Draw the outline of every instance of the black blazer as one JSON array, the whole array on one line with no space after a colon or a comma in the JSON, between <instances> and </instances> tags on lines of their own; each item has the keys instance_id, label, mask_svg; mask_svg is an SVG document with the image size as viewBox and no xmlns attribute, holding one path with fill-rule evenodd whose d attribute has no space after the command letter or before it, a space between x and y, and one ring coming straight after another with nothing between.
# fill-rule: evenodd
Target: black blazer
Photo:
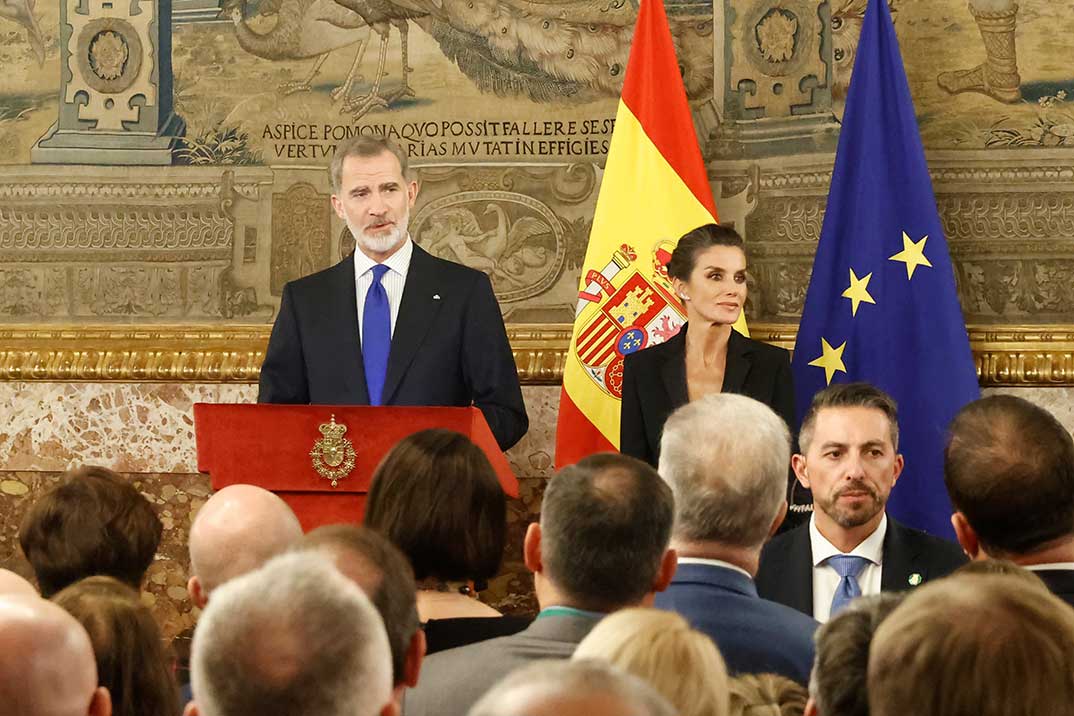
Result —
<instances>
[{"instance_id":1,"label":"black blazer","mask_svg":"<svg viewBox=\"0 0 1074 716\"><path fill-rule=\"evenodd\" d=\"M502 450L517 443L529 426L512 352L491 283L484 273L430 255L415 243L393 336L383 394L384 405L479 407ZM353 256L349 256L333 267L286 284L261 371L258 401L264 403L365 405L369 403L359 336Z\"/></svg>"},{"instance_id":2,"label":"black blazer","mask_svg":"<svg viewBox=\"0 0 1074 716\"><path fill-rule=\"evenodd\" d=\"M881 591L904 591L916 586L910 583L911 574L921 575L921 583L947 575L966 562L967 558L957 544L902 525L888 515L888 526L883 545L883 559L881 577ZM772 539L763 549L756 579L757 588L761 597L784 604L812 617L814 612L812 575L813 563L808 524L804 524Z\"/></svg>"},{"instance_id":3,"label":"black blazer","mask_svg":"<svg viewBox=\"0 0 1074 716\"><path fill-rule=\"evenodd\" d=\"M664 424L672 412L688 402L685 356L687 323L676 336L661 344L628 355L624 362L621 417L620 451L656 466L659 460L660 442ZM732 330L728 343L723 392L741 394L758 400L768 405L793 429L795 418L795 403L789 353L781 348L750 339Z\"/></svg>"},{"instance_id":4,"label":"black blazer","mask_svg":"<svg viewBox=\"0 0 1074 716\"><path fill-rule=\"evenodd\" d=\"M1043 580L1050 591L1064 601L1074 607L1074 570L1058 569L1049 569L1045 570L1033 571L1033 573Z\"/></svg>"}]
</instances>

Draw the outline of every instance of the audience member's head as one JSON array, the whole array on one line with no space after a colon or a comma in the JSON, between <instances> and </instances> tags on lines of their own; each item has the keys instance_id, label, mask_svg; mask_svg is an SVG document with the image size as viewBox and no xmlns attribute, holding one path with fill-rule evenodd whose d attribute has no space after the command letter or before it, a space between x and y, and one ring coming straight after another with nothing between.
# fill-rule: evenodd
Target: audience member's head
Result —
<instances>
[{"instance_id":1,"label":"audience member's head","mask_svg":"<svg viewBox=\"0 0 1074 716\"><path fill-rule=\"evenodd\" d=\"M621 607L641 604L666 587L674 573L675 553L667 549L673 516L673 498L667 486L649 465L630 457L614 453L601 453L584 458L579 463L566 467L550 479L544 494L539 523L529 525L524 544L525 565L534 573L537 598L541 606L562 605L607 613Z\"/></svg>"},{"instance_id":2,"label":"audience member's head","mask_svg":"<svg viewBox=\"0 0 1074 716\"><path fill-rule=\"evenodd\" d=\"M675 716L675 709L658 693L642 680L605 662L592 660L564 661L545 660L533 662L512 672L491 689L470 709L468 716Z\"/></svg>"},{"instance_id":3,"label":"audience member's head","mask_svg":"<svg viewBox=\"0 0 1074 716\"><path fill-rule=\"evenodd\" d=\"M193 641L191 671L196 713L202 716L371 716L394 713L390 650L383 624L373 605L359 587L342 575L327 557L307 551L297 551L276 557L259 569L225 583L215 591L201 617Z\"/></svg>"},{"instance_id":4,"label":"audience member's head","mask_svg":"<svg viewBox=\"0 0 1074 716\"><path fill-rule=\"evenodd\" d=\"M979 716L1028 716L1069 713L1074 699L1074 610L1045 590L1009 576L958 576L937 580L917 589L879 626L870 649L868 671L869 708L871 716L950 716L958 713Z\"/></svg>"},{"instance_id":5,"label":"audience member's head","mask_svg":"<svg viewBox=\"0 0 1074 716\"><path fill-rule=\"evenodd\" d=\"M741 674L730 681L730 716L802 716L808 700L808 692L805 687L784 676L771 673L762 674Z\"/></svg>"},{"instance_id":6,"label":"audience member's head","mask_svg":"<svg viewBox=\"0 0 1074 716\"><path fill-rule=\"evenodd\" d=\"M628 608L616 612L602 619L577 646L572 658L604 660L640 678L656 689L676 710L679 716L728 716L728 676L725 663L716 646L708 636L691 628L684 618L676 613L649 608Z\"/></svg>"},{"instance_id":7,"label":"audience member's head","mask_svg":"<svg viewBox=\"0 0 1074 716\"><path fill-rule=\"evenodd\" d=\"M989 558L975 560L965 563L952 573L958 575L1005 575L1021 580L1031 586L1047 589L1047 585L1037 574L1010 561L1002 559Z\"/></svg>"},{"instance_id":8,"label":"audience member's head","mask_svg":"<svg viewBox=\"0 0 1074 716\"><path fill-rule=\"evenodd\" d=\"M787 469L790 453L790 436L787 426L779 416L759 401L736 394L717 394L696 400L676 410L666 421L661 443L660 474L669 484L675 496L674 545L681 550L687 545L720 545L753 553L753 563L764 542L779 528L786 511Z\"/></svg>"},{"instance_id":9,"label":"audience member's head","mask_svg":"<svg viewBox=\"0 0 1074 716\"><path fill-rule=\"evenodd\" d=\"M466 581L484 582L499 572L506 532L506 497L485 454L465 436L448 430L430 429L413 434L399 442L383 459L374 473L365 510L364 524L386 535L410 560L417 580Z\"/></svg>"},{"instance_id":10,"label":"audience member's head","mask_svg":"<svg viewBox=\"0 0 1074 716\"><path fill-rule=\"evenodd\" d=\"M152 561L161 538L163 527L149 501L119 475L103 467L86 466L67 473L59 485L42 496L26 513L19 531L20 545L35 573L43 597L47 597L82 578L100 574L114 577L139 590L145 574Z\"/></svg>"},{"instance_id":11,"label":"audience member's head","mask_svg":"<svg viewBox=\"0 0 1074 716\"><path fill-rule=\"evenodd\" d=\"M7 596L39 597L38 592L30 582L14 572L4 569L0 569L0 597Z\"/></svg>"},{"instance_id":12,"label":"audience member's head","mask_svg":"<svg viewBox=\"0 0 1074 716\"><path fill-rule=\"evenodd\" d=\"M1006 395L997 395L978 400L964 407L950 424L944 462L945 483L956 513L952 518L958 540L971 558L1005 557L1020 563L1032 563L1036 554L1074 541L1074 442L1065 428L1047 411L1023 399ZM1055 560L1046 557L1044 561L1071 561L1065 558Z\"/></svg>"},{"instance_id":13,"label":"audience member's head","mask_svg":"<svg viewBox=\"0 0 1074 716\"><path fill-rule=\"evenodd\" d=\"M38 597L0 596L0 711L6 716L111 716L111 703L107 689L98 687L93 648L84 628L70 615L58 606Z\"/></svg>"},{"instance_id":14,"label":"audience member's head","mask_svg":"<svg viewBox=\"0 0 1074 716\"><path fill-rule=\"evenodd\" d=\"M896 403L887 393L868 383L857 382L831 385L816 393L803 419L799 435L800 453L793 456L792 465L799 481L813 492L815 525L829 540L841 533L867 537L881 522L889 495L902 471L904 459L898 452L898 427Z\"/></svg>"},{"instance_id":15,"label":"audience member's head","mask_svg":"<svg viewBox=\"0 0 1074 716\"><path fill-rule=\"evenodd\" d=\"M52 601L76 618L88 632L96 659L98 684L110 692L114 716L175 716L179 707L179 696L170 658L166 653L162 635L149 609L141 603L138 592L112 577L97 576L84 579L63 589L53 597Z\"/></svg>"},{"instance_id":16,"label":"audience member's head","mask_svg":"<svg viewBox=\"0 0 1074 716\"><path fill-rule=\"evenodd\" d=\"M197 513L189 533L189 546L192 574L188 583L188 590L195 605L203 609L212 591L225 582L255 569L273 557L285 551L302 537L302 529L293 511L281 498L269 491L253 485L237 484L225 487L213 494Z\"/></svg>"},{"instance_id":17,"label":"audience member's head","mask_svg":"<svg viewBox=\"0 0 1074 716\"><path fill-rule=\"evenodd\" d=\"M869 716L867 684L868 655L873 636L878 626L903 600L905 593L881 593L856 599L849 606L819 628L814 637L816 644L816 656L809 685L810 705L806 713L822 716Z\"/></svg>"},{"instance_id":18,"label":"audience member's head","mask_svg":"<svg viewBox=\"0 0 1074 716\"><path fill-rule=\"evenodd\" d=\"M369 528L350 525L330 525L318 528L308 533L301 543L303 548L321 550L331 555L340 571L364 590L377 609L384 623L391 648L394 683L401 694L400 687L416 685L426 645L416 605L416 588L412 569L405 556L385 537Z\"/></svg>"}]
</instances>

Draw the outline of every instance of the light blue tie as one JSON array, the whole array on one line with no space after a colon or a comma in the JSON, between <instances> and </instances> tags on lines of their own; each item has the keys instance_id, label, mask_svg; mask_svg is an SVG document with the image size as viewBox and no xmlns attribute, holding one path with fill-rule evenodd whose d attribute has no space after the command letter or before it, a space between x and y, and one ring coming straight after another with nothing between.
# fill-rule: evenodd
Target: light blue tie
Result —
<instances>
[{"instance_id":1,"label":"light blue tie","mask_svg":"<svg viewBox=\"0 0 1074 716\"><path fill-rule=\"evenodd\" d=\"M390 308L387 295L381 281L389 267L382 264L372 266L373 280L366 294L363 313L361 348L370 405L377 406L381 404L391 342L391 327Z\"/></svg>"},{"instance_id":2,"label":"light blue tie","mask_svg":"<svg viewBox=\"0 0 1074 716\"><path fill-rule=\"evenodd\" d=\"M861 588L856 578L871 561L861 556L849 555L837 555L829 558L826 562L834 568L841 579L834 593L829 616L834 617L848 605L853 599L862 595Z\"/></svg>"}]
</instances>

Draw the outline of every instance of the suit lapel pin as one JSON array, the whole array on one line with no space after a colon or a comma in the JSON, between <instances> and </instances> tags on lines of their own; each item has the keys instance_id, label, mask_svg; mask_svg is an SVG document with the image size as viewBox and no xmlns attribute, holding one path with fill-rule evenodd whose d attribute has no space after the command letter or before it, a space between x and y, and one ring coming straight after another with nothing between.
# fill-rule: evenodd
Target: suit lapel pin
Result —
<instances>
[{"instance_id":1,"label":"suit lapel pin","mask_svg":"<svg viewBox=\"0 0 1074 716\"><path fill-rule=\"evenodd\" d=\"M923 580L923 576L919 573L914 573L909 576L908 583L912 586L917 586L921 584Z\"/></svg>"},{"instance_id":2,"label":"suit lapel pin","mask_svg":"<svg viewBox=\"0 0 1074 716\"><path fill-rule=\"evenodd\" d=\"M434 299L432 300L440 300L441 298L442 297L438 294L434 294L432 298Z\"/></svg>"}]
</instances>

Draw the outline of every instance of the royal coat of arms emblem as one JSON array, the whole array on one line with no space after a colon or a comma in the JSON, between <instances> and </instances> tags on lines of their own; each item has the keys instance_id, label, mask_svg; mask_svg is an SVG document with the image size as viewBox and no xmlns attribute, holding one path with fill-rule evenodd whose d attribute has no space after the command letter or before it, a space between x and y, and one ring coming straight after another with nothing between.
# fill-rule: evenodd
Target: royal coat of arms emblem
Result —
<instances>
[{"instance_id":1,"label":"royal coat of arms emblem","mask_svg":"<svg viewBox=\"0 0 1074 716\"><path fill-rule=\"evenodd\" d=\"M348 476L355 466L356 453L350 440L343 437L347 430L346 426L337 423L333 414L329 422L318 427L323 437L317 440L309 454L312 459L312 466L321 476L329 480L334 488L338 485L338 481Z\"/></svg>"}]
</instances>

